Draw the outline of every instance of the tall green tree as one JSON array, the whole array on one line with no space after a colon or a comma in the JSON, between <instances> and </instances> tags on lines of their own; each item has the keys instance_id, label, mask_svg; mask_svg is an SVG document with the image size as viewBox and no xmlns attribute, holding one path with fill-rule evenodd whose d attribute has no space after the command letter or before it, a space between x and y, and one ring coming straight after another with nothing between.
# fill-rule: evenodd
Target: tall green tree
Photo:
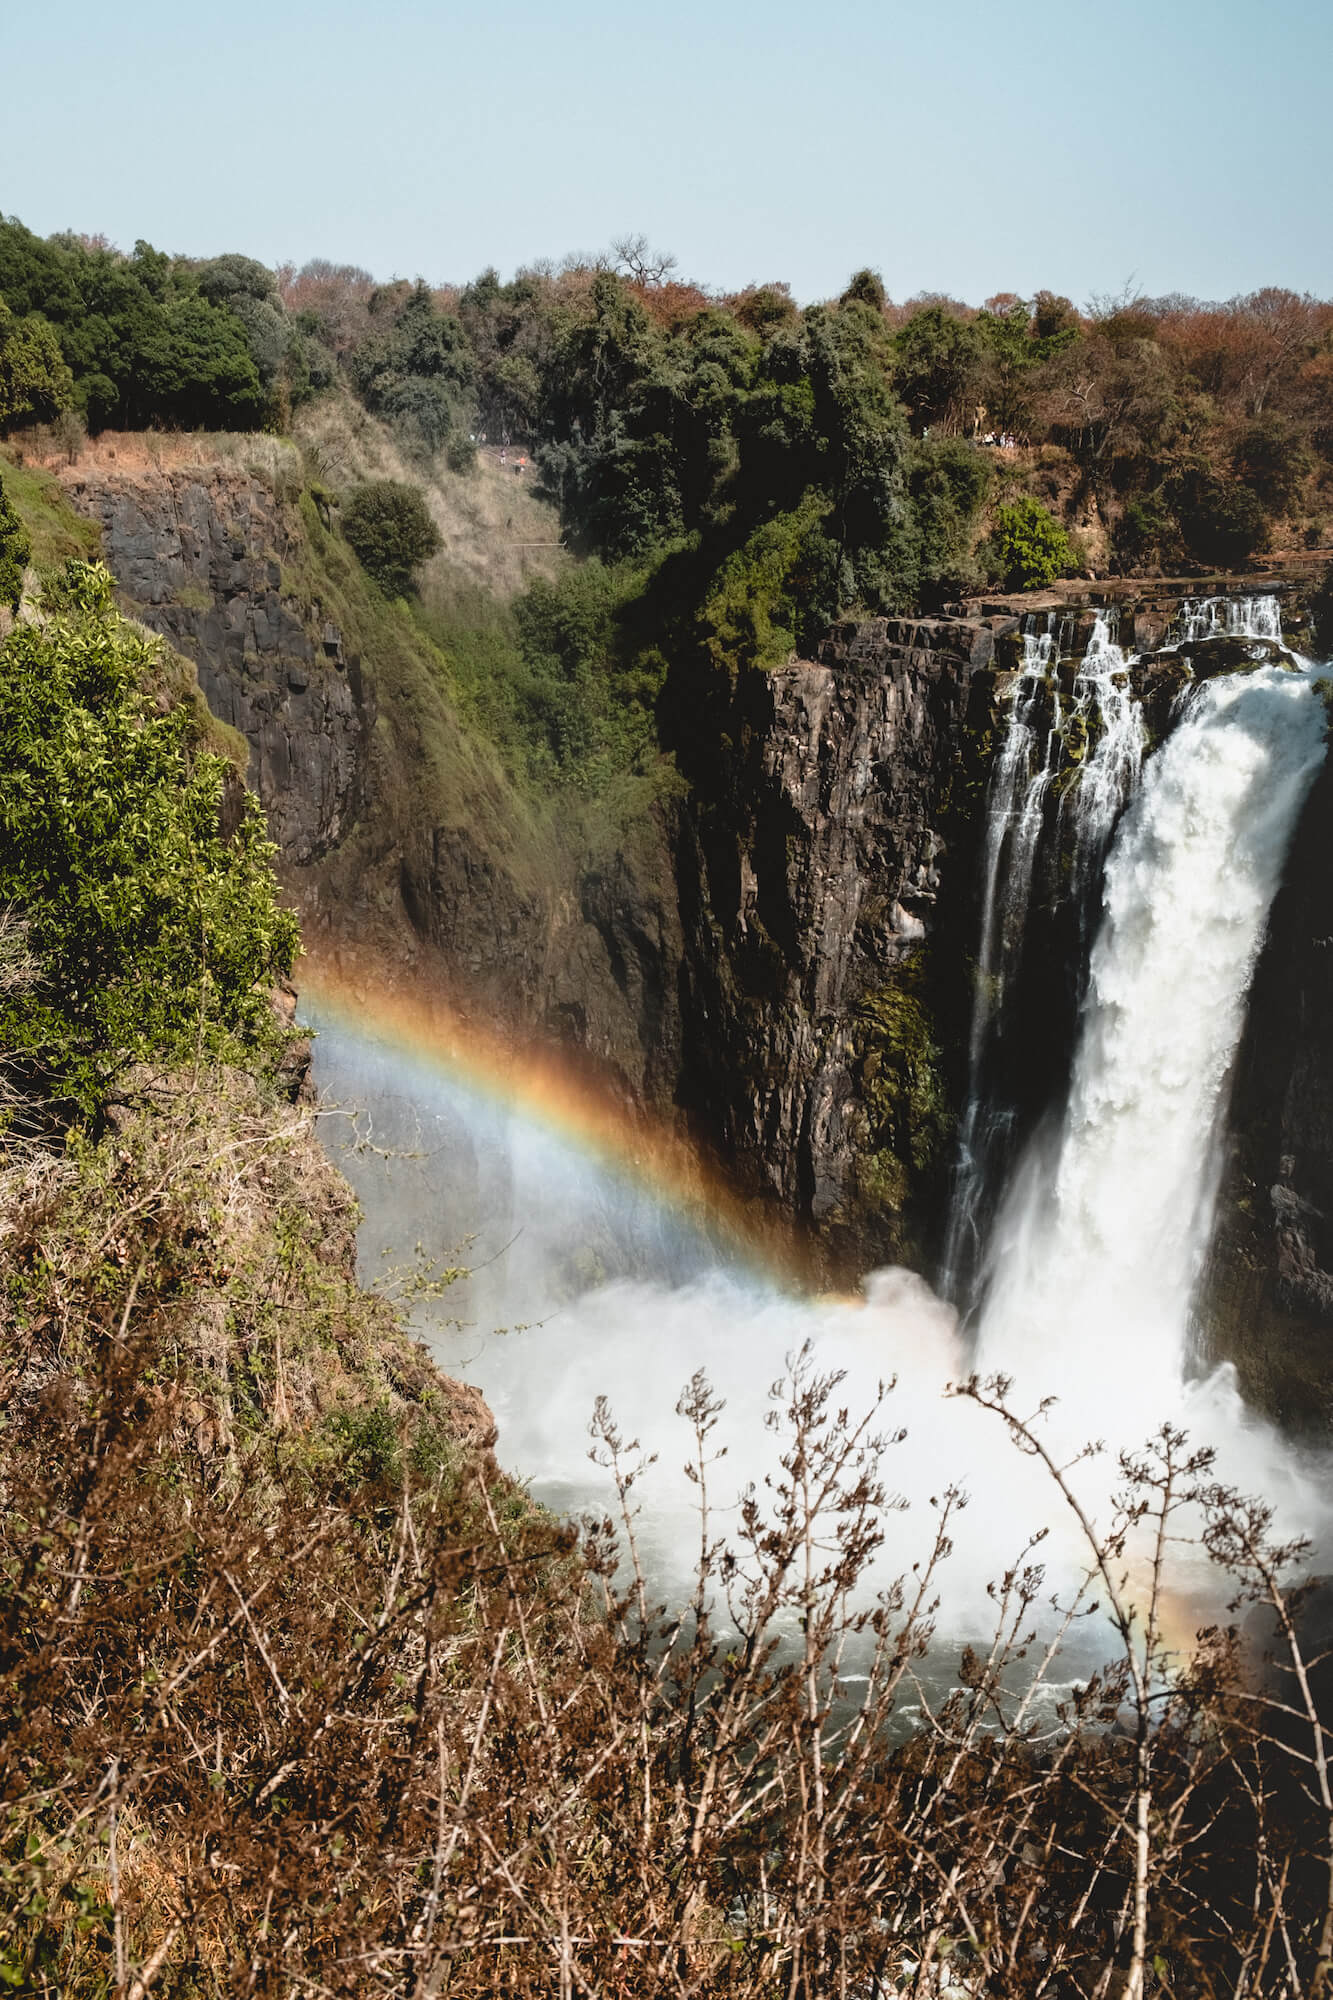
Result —
<instances>
[{"instance_id":1,"label":"tall green tree","mask_svg":"<svg viewBox=\"0 0 1333 2000\"><path fill-rule=\"evenodd\" d=\"M343 533L367 572L390 594L402 594L410 589L416 568L441 548L441 538L419 489L401 482L387 479L363 483L353 490L343 514Z\"/></svg>"},{"instance_id":2,"label":"tall green tree","mask_svg":"<svg viewBox=\"0 0 1333 2000\"><path fill-rule=\"evenodd\" d=\"M0 297L0 433L28 418L49 419L71 406L74 398L74 380L61 352L54 329L37 313L16 317Z\"/></svg>"}]
</instances>

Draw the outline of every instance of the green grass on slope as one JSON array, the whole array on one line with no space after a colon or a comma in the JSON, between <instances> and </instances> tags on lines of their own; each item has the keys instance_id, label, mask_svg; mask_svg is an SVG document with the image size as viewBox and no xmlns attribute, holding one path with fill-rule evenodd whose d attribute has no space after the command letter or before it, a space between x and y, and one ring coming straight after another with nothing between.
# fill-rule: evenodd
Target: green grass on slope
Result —
<instances>
[{"instance_id":1,"label":"green grass on slope","mask_svg":"<svg viewBox=\"0 0 1333 2000\"><path fill-rule=\"evenodd\" d=\"M465 827L475 841L498 855L520 889L550 888L556 854L540 803L513 782L497 749L459 715L458 689L448 660L405 600L388 599L366 575L348 545L326 525L313 496L307 490L299 500L301 534L294 538L283 566L283 588L312 619L317 614L341 625L346 651L361 656L376 699L379 777L390 819L399 826Z\"/></svg>"},{"instance_id":2,"label":"green grass on slope","mask_svg":"<svg viewBox=\"0 0 1333 2000\"><path fill-rule=\"evenodd\" d=\"M33 566L42 574L70 558L94 559L101 554L101 527L76 513L57 478L50 472L21 463L12 444L0 446L0 477L3 481L5 493L22 520L31 540Z\"/></svg>"}]
</instances>

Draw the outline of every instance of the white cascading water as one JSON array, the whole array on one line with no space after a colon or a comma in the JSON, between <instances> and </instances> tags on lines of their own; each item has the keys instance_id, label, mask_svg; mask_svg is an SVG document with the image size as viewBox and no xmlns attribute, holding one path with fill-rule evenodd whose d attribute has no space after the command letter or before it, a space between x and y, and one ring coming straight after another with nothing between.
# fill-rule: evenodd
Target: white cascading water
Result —
<instances>
[{"instance_id":1,"label":"white cascading water","mask_svg":"<svg viewBox=\"0 0 1333 2000\"><path fill-rule=\"evenodd\" d=\"M1060 636L1054 614L1049 614L1042 632L1022 632L1023 655L1012 686L1003 739L993 765L987 791L983 898L970 1030L968 1095L960 1125L954 1195L942 1259L941 1285L946 1297L955 1297L964 1257L976 1254L987 1149L982 1073L992 1025L1004 1007L1006 981L1021 943L1034 867L1059 738L1059 694L1051 680L1052 665L1058 660Z\"/></svg>"},{"instance_id":2,"label":"white cascading water","mask_svg":"<svg viewBox=\"0 0 1333 2000\"><path fill-rule=\"evenodd\" d=\"M1082 761L1061 802L1060 816L1070 822L1073 897L1084 914L1114 825L1139 776L1146 737L1141 712L1128 682L1128 661L1114 638L1114 612L1096 615L1073 687L1071 702L1064 713L1055 677L1064 637L1051 613L1042 632L1024 631L1022 660L1012 689L1005 731L988 786L982 914L970 1036L967 1098L960 1125L953 1197L941 1261L940 1283L946 1297L957 1298L964 1287L964 1271L980 1248L989 1156L996 1133L1012 1115L1008 1107L987 1105L985 1068L990 1039L1003 1014L1007 987L1021 952L1036 859L1047 819L1048 799L1068 735L1085 746Z\"/></svg>"},{"instance_id":3,"label":"white cascading water","mask_svg":"<svg viewBox=\"0 0 1333 2000\"><path fill-rule=\"evenodd\" d=\"M1032 1391L1065 1393L1095 1375L1099 1393L1141 1411L1168 1407L1186 1372L1190 1300L1209 1241L1228 1074L1241 1033L1251 973L1296 818L1324 752L1325 714L1308 672L1268 667L1206 682L1148 769L1141 790L1122 821L1105 872L1102 924L1095 944L1070 1096L1058 1138L1035 1143L1004 1206L990 1248L992 1279L980 1335L981 1364L1018 1374Z\"/></svg>"},{"instance_id":4,"label":"white cascading water","mask_svg":"<svg viewBox=\"0 0 1333 2000\"><path fill-rule=\"evenodd\" d=\"M1073 859L1074 892L1082 900L1095 880L1117 819L1139 778L1146 738L1141 708L1129 685L1128 670L1130 663L1115 637L1115 613L1097 615L1074 686L1073 720L1083 723L1089 744L1077 782L1066 795L1066 808L1074 816Z\"/></svg>"},{"instance_id":5,"label":"white cascading water","mask_svg":"<svg viewBox=\"0 0 1333 2000\"><path fill-rule=\"evenodd\" d=\"M1214 597L1183 601L1169 635L1170 642L1182 648L1204 640L1220 637L1243 637L1282 643L1282 633L1279 601L1274 595L1266 594L1236 598Z\"/></svg>"}]
</instances>

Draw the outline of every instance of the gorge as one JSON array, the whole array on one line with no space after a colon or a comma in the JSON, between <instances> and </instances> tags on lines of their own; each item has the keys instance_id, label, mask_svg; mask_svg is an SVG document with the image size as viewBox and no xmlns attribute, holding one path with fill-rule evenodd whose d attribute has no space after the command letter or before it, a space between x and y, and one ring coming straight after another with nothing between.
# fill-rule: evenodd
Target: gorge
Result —
<instances>
[{"instance_id":1,"label":"gorge","mask_svg":"<svg viewBox=\"0 0 1333 2000\"><path fill-rule=\"evenodd\" d=\"M835 307L669 306L598 270L468 294L466 337L424 285L376 294L318 390L288 370L261 432L28 426L4 442L0 513L5 1013L6 1627L4 1776L20 1806L19 1967L116 1957L191 1983L198 1951L249 1952L254 1991L328 1977L487 1994L513 1951L540 1992L561 1923L608 1994L628 1990L622 1943L654 1940L656 1992L838 1992L1061 1991L1187 1992L1283 1991L1282 1964L1320 1959L1326 1813L1303 1743L1321 1744L1323 1594L1290 1578L1327 1566L1333 1183L1333 782L1326 753L1332 592L1306 375L1283 390L1311 442L1184 402L1213 472L1173 433L1116 468L1060 417L1065 351L1144 366L1145 324L1175 339L1177 310L1053 327L1051 302L1005 311L1044 434L996 439L922 405L921 338L952 337L938 307L898 314L864 274ZM534 466L457 429L516 379L499 347L515 300L544 341ZM47 1865L54 1826L102 1932L87 1946ZM0 254L91 270L101 252L29 244L0 224ZM269 285L262 267L226 258L175 286ZM287 304L240 289L234 327L284 328ZM1266 439L1292 478L1245 486ZM984 357L1004 330L989 307L968 337Z\"/></svg>"},{"instance_id":2,"label":"gorge","mask_svg":"<svg viewBox=\"0 0 1333 2000\"><path fill-rule=\"evenodd\" d=\"M549 1132L538 1100L489 1109L445 1056L431 1072L376 1034L373 990L359 1023L345 1006L318 1026L316 1073L332 1100L361 1104L375 1150L340 1154L362 1200L365 1268L413 1235L441 1254L474 1230L479 1270L433 1336L446 1367L481 1385L498 1417L502 1447L559 1509L597 1506L597 1479L586 1472L585 1426L598 1396L660 1462L648 1511L657 1571L685 1589L672 1552L689 1546L690 1488L675 1475L671 1413L689 1375L703 1369L727 1405L725 1436L737 1483L763 1478L766 1387L807 1341L821 1364L844 1371L849 1405L869 1408L886 1370L898 1381L890 1412L907 1433L892 1462L904 1493L920 1497L943 1464L962 1466L977 1509L953 1566L955 1616L976 1616L1024 1505L1040 1520L1041 1484L1018 1479L1008 1447L941 1392L972 1367L1013 1375L1020 1399L1061 1398L1051 1431L1071 1458L1092 1436L1131 1452L1155 1423L1174 1422L1217 1451L1221 1476L1269 1497L1286 1528L1321 1535L1326 1522L1316 1469L1244 1406L1222 1328L1197 1307L1227 1143L1228 1090L1245 1024L1249 984L1294 832L1324 763L1325 712L1317 668L1284 650L1275 597L1183 601L1147 660L1120 651L1104 613L1091 617L1083 657L1072 659L1051 614L1017 637L986 796L966 1107L958 1128L954 1197L942 1268L930 1273L963 1317L905 1269L869 1275L861 1302L804 1300L680 1214L670 1194L641 1179L637 1196L584 1144ZM1078 1024L1051 1074L1065 1081L1046 1101L1022 1096L1023 1072L1002 1058L1025 1001ZM1027 956L1029 898L1076 943L1046 998ZM890 1563L911 1545L891 1539Z\"/></svg>"},{"instance_id":3,"label":"gorge","mask_svg":"<svg viewBox=\"0 0 1333 2000\"><path fill-rule=\"evenodd\" d=\"M657 812L635 844L536 868L486 771L459 755L446 778L404 734L404 687L359 653L355 634L279 589L306 537L252 472L126 467L105 462L66 477L73 499L100 519L110 561L139 613L194 656L216 711L242 728L312 955L311 977L371 995L439 983L465 1018L496 1019L512 1039L543 1033L580 1065L586 1086L692 1139L767 1217L792 1224L815 1281L847 1286L878 1265L915 1265L972 1322L992 1281L984 1249L1022 1156L1070 1097L1109 838L1123 805L1169 745L1208 748L1198 716L1230 693L1235 671L1283 673L1281 597L1299 646L1310 585L1278 578L1278 591L1116 586L1099 607L1085 587L1043 611L981 600L938 620L876 620L835 628L814 659L739 677L697 676L680 703L693 724L676 745L687 796ZM1322 1220L1333 1163L1333 1123L1317 1123L1328 1062L1313 990L1291 1026L1293 954L1317 980L1324 893L1315 859L1329 782L1310 765L1288 798L1290 863L1267 930L1268 877L1232 982L1261 942L1252 1010L1230 994L1225 1044L1198 1055L1215 1101L1236 1058L1238 1116L1222 1136L1201 1109L1190 1142L1223 1186L1210 1256L1191 1250L1186 1292L1200 1273L1208 1302L1195 1358L1232 1361L1256 1406L1294 1427L1319 1429L1324 1405ZM612 1228L580 1232L566 1218L554 1233L586 1271L633 1275ZM1212 999L1163 967L1163 1008L1180 1025ZM541 1316L538 1296L490 1299L498 1320ZM359 1082L339 1060L337 1094L359 1099ZM508 1226L498 1221L482 1250L494 1254ZM1304 677L1303 714L1323 724Z\"/></svg>"}]
</instances>

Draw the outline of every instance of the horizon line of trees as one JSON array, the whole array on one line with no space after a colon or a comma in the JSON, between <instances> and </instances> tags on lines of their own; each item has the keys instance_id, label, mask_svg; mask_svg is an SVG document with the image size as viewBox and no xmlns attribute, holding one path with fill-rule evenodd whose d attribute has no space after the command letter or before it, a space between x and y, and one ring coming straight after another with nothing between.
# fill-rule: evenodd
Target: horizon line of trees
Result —
<instances>
[{"instance_id":1,"label":"horizon line of trees","mask_svg":"<svg viewBox=\"0 0 1333 2000\"><path fill-rule=\"evenodd\" d=\"M839 616L932 610L987 588L1029 589L1078 573L1243 566L1274 537L1317 547L1333 517L1333 304L1272 287L1216 306L1178 297L1095 299L1084 313L1057 293L997 294L978 307L935 294L895 304L875 272L859 271L838 299L800 308L780 282L719 296L687 282L641 238L623 238L609 254L436 288L321 260L271 270L237 253L200 261L68 233L43 240L14 220L0 220L0 434L51 424L76 450L83 427L287 428L303 401L337 387L389 427L420 482L467 475L482 441L521 448L538 487L559 509L565 546L602 567L525 596L499 702L540 770L603 769L587 744L604 739L636 770L697 715L698 680L810 651ZM346 493L341 528L383 590L404 594L437 539L414 493Z\"/></svg>"}]
</instances>

